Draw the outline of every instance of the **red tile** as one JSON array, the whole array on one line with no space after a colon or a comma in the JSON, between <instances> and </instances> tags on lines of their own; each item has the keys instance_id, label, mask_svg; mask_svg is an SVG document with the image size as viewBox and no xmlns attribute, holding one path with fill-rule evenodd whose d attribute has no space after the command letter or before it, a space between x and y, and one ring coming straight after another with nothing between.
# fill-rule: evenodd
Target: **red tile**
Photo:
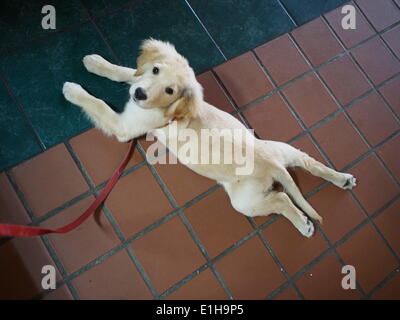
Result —
<instances>
[{"instance_id":1,"label":"red tile","mask_svg":"<svg viewBox=\"0 0 400 320\"><path fill-rule=\"evenodd\" d=\"M225 93L221 87L218 83L211 71L208 71L200 75L196 78L203 87L204 91L204 100L210 104L220 109L229 113L233 112L235 110Z\"/></svg>"},{"instance_id":2,"label":"red tile","mask_svg":"<svg viewBox=\"0 0 400 320\"><path fill-rule=\"evenodd\" d=\"M263 299L283 283L285 279L259 238L255 236L250 239L224 257L216 263L217 269L236 299Z\"/></svg>"},{"instance_id":3,"label":"red tile","mask_svg":"<svg viewBox=\"0 0 400 320\"><path fill-rule=\"evenodd\" d=\"M353 55L357 61L375 85L378 85L400 71L400 64L390 52L390 51L385 48L381 40L377 38L374 38L352 52Z\"/></svg>"},{"instance_id":4,"label":"red tile","mask_svg":"<svg viewBox=\"0 0 400 320\"><path fill-rule=\"evenodd\" d=\"M126 251L122 250L80 275L71 281L75 287L81 299L86 300L106 300L110 299L115 300L134 300L153 299L149 290Z\"/></svg>"},{"instance_id":5,"label":"red tile","mask_svg":"<svg viewBox=\"0 0 400 320\"><path fill-rule=\"evenodd\" d=\"M121 143L116 140L116 138L106 136L99 129L92 129L71 139L70 143L95 185L99 185L110 178L114 172L119 166L123 159L128 149L129 145L128 143ZM133 152L133 156L126 167L128 168L142 161L143 160L137 149Z\"/></svg>"},{"instance_id":6,"label":"red tile","mask_svg":"<svg viewBox=\"0 0 400 320\"><path fill-rule=\"evenodd\" d=\"M320 69L319 71L321 75L333 92L340 103L344 106L348 104L356 98L360 96L372 88L367 82L365 78L357 68L353 61L346 55Z\"/></svg>"},{"instance_id":7,"label":"red tile","mask_svg":"<svg viewBox=\"0 0 400 320\"><path fill-rule=\"evenodd\" d=\"M318 127L312 132L319 144L326 153L333 163L339 170L349 164L369 150L358 133L342 113Z\"/></svg>"},{"instance_id":8,"label":"red tile","mask_svg":"<svg viewBox=\"0 0 400 320\"><path fill-rule=\"evenodd\" d=\"M273 214L271 214L267 216L259 216L252 218L256 224L257 226L261 226L262 225L271 219L275 217L276 217L277 213ZM296 178L295 176L294 178Z\"/></svg>"},{"instance_id":9,"label":"red tile","mask_svg":"<svg viewBox=\"0 0 400 320\"><path fill-rule=\"evenodd\" d=\"M342 24L342 20L344 16L341 12L343 6L340 7L332 11L325 15L330 24L338 36L347 48L350 48L356 45L362 41L374 35L375 33L373 29L360 12L358 8L353 5L353 2L348 3L352 5L356 8L356 29L343 29Z\"/></svg>"},{"instance_id":10,"label":"red tile","mask_svg":"<svg viewBox=\"0 0 400 320\"><path fill-rule=\"evenodd\" d=\"M98 211L95 215L91 217L76 229L66 234L57 234L49 235L49 239L56 251L58 256L66 270L70 274L82 267L96 258L107 252L120 243L103 211ZM88 208L95 198L90 196L59 213L41 224L42 227L53 228L57 228L68 224L78 217Z\"/></svg>"},{"instance_id":11,"label":"red tile","mask_svg":"<svg viewBox=\"0 0 400 320\"><path fill-rule=\"evenodd\" d=\"M367 17L378 31L381 31L386 28L400 20L400 11L394 4L391 0L382 0L378 1L374 0L357 0L356 2Z\"/></svg>"},{"instance_id":12,"label":"red tile","mask_svg":"<svg viewBox=\"0 0 400 320\"><path fill-rule=\"evenodd\" d=\"M66 285L63 285L63 286L54 290L53 290L42 299L43 300L74 300L74 299L70 291Z\"/></svg>"},{"instance_id":13,"label":"red tile","mask_svg":"<svg viewBox=\"0 0 400 320\"><path fill-rule=\"evenodd\" d=\"M317 66L335 56L344 50L343 49L322 19L318 18L292 31L292 34L313 65Z\"/></svg>"},{"instance_id":14,"label":"red tile","mask_svg":"<svg viewBox=\"0 0 400 320\"><path fill-rule=\"evenodd\" d=\"M56 281L62 280L54 262L48 253L40 238L15 238L0 246L0 257L7 257L6 259L2 258L0 265L0 281L1 285L0 296L0 300L19 299L31 299L43 290L41 284L44 274L41 273L43 266L48 265L54 266L56 270Z\"/></svg>"},{"instance_id":15,"label":"red tile","mask_svg":"<svg viewBox=\"0 0 400 320\"><path fill-rule=\"evenodd\" d=\"M243 106L265 94L273 89L272 85L252 54L248 52L216 67L215 70L225 86L239 107Z\"/></svg>"},{"instance_id":16,"label":"red tile","mask_svg":"<svg viewBox=\"0 0 400 320\"><path fill-rule=\"evenodd\" d=\"M367 293L370 291L398 266L396 261L387 248L382 240L370 224L368 224L340 246L336 249L346 265L351 265L355 267L357 280L361 286Z\"/></svg>"},{"instance_id":17,"label":"red tile","mask_svg":"<svg viewBox=\"0 0 400 320\"><path fill-rule=\"evenodd\" d=\"M197 235L211 257L216 256L252 231L253 229L246 219L244 215L234 210L231 204L228 196L224 190L221 188L214 192L185 210L185 214Z\"/></svg>"},{"instance_id":18,"label":"red tile","mask_svg":"<svg viewBox=\"0 0 400 320\"><path fill-rule=\"evenodd\" d=\"M228 299L228 297L210 269L207 269L175 291L166 298L169 300L223 300Z\"/></svg>"},{"instance_id":19,"label":"red tile","mask_svg":"<svg viewBox=\"0 0 400 320\"><path fill-rule=\"evenodd\" d=\"M330 114L338 110L338 107L326 89L315 74L311 74L296 82L283 90L290 103L296 110L308 128L313 125Z\"/></svg>"},{"instance_id":20,"label":"red tile","mask_svg":"<svg viewBox=\"0 0 400 320\"><path fill-rule=\"evenodd\" d=\"M396 253L400 256L400 239L398 233L398 228L400 221L400 202L399 200L389 206L382 214L375 218L375 223L379 229L383 234L385 238Z\"/></svg>"},{"instance_id":21,"label":"red tile","mask_svg":"<svg viewBox=\"0 0 400 320\"><path fill-rule=\"evenodd\" d=\"M268 42L261 46L256 48L255 52L263 64L277 84L279 86L300 75L309 70L309 67L304 59L287 34L284 34L278 38Z\"/></svg>"},{"instance_id":22,"label":"red tile","mask_svg":"<svg viewBox=\"0 0 400 320\"><path fill-rule=\"evenodd\" d=\"M389 31L384 34L383 35L384 40L388 43L390 47L399 58L400 58L400 28L399 26Z\"/></svg>"},{"instance_id":23,"label":"red tile","mask_svg":"<svg viewBox=\"0 0 400 320\"><path fill-rule=\"evenodd\" d=\"M261 139L276 140L285 142L298 135L303 131L301 127L296 120L284 102L278 94L274 94L266 99L261 101L255 105L243 111L243 114L257 134L258 134Z\"/></svg>"},{"instance_id":24,"label":"red tile","mask_svg":"<svg viewBox=\"0 0 400 320\"><path fill-rule=\"evenodd\" d=\"M128 237L142 230L158 220L167 214L173 209L157 182L148 168L144 166L124 177L119 181L105 203L110 210L124 234Z\"/></svg>"},{"instance_id":25,"label":"red tile","mask_svg":"<svg viewBox=\"0 0 400 320\"><path fill-rule=\"evenodd\" d=\"M374 300L400 300L400 275L398 274L391 279L381 288L372 296L373 301Z\"/></svg>"},{"instance_id":26,"label":"red tile","mask_svg":"<svg viewBox=\"0 0 400 320\"><path fill-rule=\"evenodd\" d=\"M296 183L299 187L303 194L307 194L319 185L325 181L322 178L314 176L310 173L300 168L290 169L290 173L294 174ZM327 165L327 164L323 157L314 144L308 134L303 136L292 143L292 146L297 148L306 153L315 159Z\"/></svg>"},{"instance_id":27,"label":"red tile","mask_svg":"<svg viewBox=\"0 0 400 320\"><path fill-rule=\"evenodd\" d=\"M322 228L324 232L331 242L335 243L361 223L366 217L353 199L350 193L331 184L329 184L323 188L309 199L309 201L316 211L323 217L324 221Z\"/></svg>"},{"instance_id":28,"label":"red tile","mask_svg":"<svg viewBox=\"0 0 400 320\"><path fill-rule=\"evenodd\" d=\"M299 300L299 298L296 293L292 287L289 287L286 289L276 297L275 296L274 300Z\"/></svg>"},{"instance_id":29,"label":"red tile","mask_svg":"<svg viewBox=\"0 0 400 320\"><path fill-rule=\"evenodd\" d=\"M393 81L390 82L381 88L380 91L384 97L391 106L393 110L399 118L400 116L400 78L398 78Z\"/></svg>"},{"instance_id":30,"label":"red tile","mask_svg":"<svg viewBox=\"0 0 400 320\"><path fill-rule=\"evenodd\" d=\"M383 101L378 94L374 93L364 98L353 105L347 110L350 116L370 144L374 146L378 144L395 132L400 128L399 124L385 105Z\"/></svg>"},{"instance_id":31,"label":"red tile","mask_svg":"<svg viewBox=\"0 0 400 320\"><path fill-rule=\"evenodd\" d=\"M206 261L185 227L178 217L175 217L145 235L132 243L131 245L158 292L162 293L170 287L190 274L202 265L206 263Z\"/></svg>"},{"instance_id":32,"label":"red tile","mask_svg":"<svg viewBox=\"0 0 400 320\"><path fill-rule=\"evenodd\" d=\"M358 199L370 215L374 213L399 193L399 188L378 161L375 155L371 155L359 163L351 169L352 174L357 178L357 187L353 189L353 192Z\"/></svg>"},{"instance_id":33,"label":"red tile","mask_svg":"<svg viewBox=\"0 0 400 320\"><path fill-rule=\"evenodd\" d=\"M361 295L357 289L343 289L341 285L342 280L345 275L341 273L342 266L334 256L333 254L329 254L314 266L305 272L302 276L296 283L299 289L303 293L305 300L341 300L360 299Z\"/></svg>"},{"instance_id":34,"label":"red tile","mask_svg":"<svg viewBox=\"0 0 400 320\"><path fill-rule=\"evenodd\" d=\"M290 221L283 217L282 217L262 231L272 248L272 249L278 257L288 273L292 276L294 274L311 262L321 254L328 248L327 245L318 232L311 238L307 238L300 234L300 232L294 227Z\"/></svg>"},{"instance_id":35,"label":"red tile","mask_svg":"<svg viewBox=\"0 0 400 320\"><path fill-rule=\"evenodd\" d=\"M63 144L60 144L15 167L11 171L16 181L36 216L40 216L74 198L88 190L88 187L79 170Z\"/></svg>"},{"instance_id":36,"label":"red tile","mask_svg":"<svg viewBox=\"0 0 400 320\"><path fill-rule=\"evenodd\" d=\"M399 182L400 180L400 171L399 160L400 140L400 136L396 136L395 138L386 143L377 150L377 152L383 160L386 165L391 172L397 179Z\"/></svg>"},{"instance_id":37,"label":"red tile","mask_svg":"<svg viewBox=\"0 0 400 320\"><path fill-rule=\"evenodd\" d=\"M170 163L176 161L176 157L170 153L168 155L170 160L165 164L157 164L154 166L179 206L181 206L188 202L197 196L205 192L215 185L215 181L202 176L180 163Z\"/></svg>"},{"instance_id":38,"label":"red tile","mask_svg":"<svg viewBox=\"0 0 400 320\"><path fill-rule=\"evenodd\" d=\"M5 173L0 173L0 223L19 224L30 224L31 220L28 215L18 197L8 179Z\"/></svg>"}]
</instances>

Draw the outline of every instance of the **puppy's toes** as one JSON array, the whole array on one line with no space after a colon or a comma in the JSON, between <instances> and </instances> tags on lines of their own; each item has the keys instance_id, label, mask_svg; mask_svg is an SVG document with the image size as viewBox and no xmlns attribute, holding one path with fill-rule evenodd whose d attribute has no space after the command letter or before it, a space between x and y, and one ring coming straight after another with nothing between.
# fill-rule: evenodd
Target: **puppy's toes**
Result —
<instances>
[{"instance_id":1,"label":"puppy's toes","mask_svg":"<svg viewBox=\"0 0 400 320\"><path fill-rule=\"evenodd\" d=\"M93 55L86 55L83 59L83 63L85 67L89 72L96 73L101 66L103 65L105 61L101 56L96 54L91 54Z\"/></svg>"},{"instance_id":2,"label":"puppy's toes","mask_svg":"<svg viewBox=\"0 0 400 320\"><path fill-rule=\"evenodd\" d=\"M346 190L348 189L350 190L354 187L356 186L356 179L353 175L349 174L345 174L345 180L342 186L341 187Z\"/></svg>"},{"instance_id":3,"label":"puppy's toes","mask_svg":"<svg viewBox=\"0 0 400 320\"><path fill-rule=\"evenodd\" d=\"M75 83L69 82L65 82L63 86L63 94L66 100L67 100L75 104L78 102L79 98L80 95L85 92L83 88L79 85Z\"/></svg>"},{"instance_id":4,"label":"puppy's toes","mask_svg":"<svg viewBox=\"0 0 400 320\"><path fill-rule=\"evenodd\" d=\"M309 238L313 235L315 230L313 222L305 216L302 216L303 223L300 224L300 226L296 226L300 233L306 237Z\"/></svg>"},{"instance_id":5,"label":"puppy's toes","mask_svg":"<svg viewBox=\"0 0 400 320\"><path fill-rule=\"evenodd\" d=\"M311 220L307 219L307 221L304 227L305 228L302 228L301 232L305 237L309 238L314 234L315 228L314 230L314 225Z\"/></svg>"}]
</instances>

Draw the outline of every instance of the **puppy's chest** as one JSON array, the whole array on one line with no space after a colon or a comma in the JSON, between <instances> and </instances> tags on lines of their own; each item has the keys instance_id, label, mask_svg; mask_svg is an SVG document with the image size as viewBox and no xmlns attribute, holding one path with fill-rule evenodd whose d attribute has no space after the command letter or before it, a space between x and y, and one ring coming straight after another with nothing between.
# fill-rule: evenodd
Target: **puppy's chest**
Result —
<instances>
[{"instance_id":1,"label":"puppy's chest","mask_svg":"<svg viewBox=\"0 0 400 320\"><path fill-rule=\"evenodd\" d=\"M166 124L167 123L167 119L164 114L164 110L160 109L144 109L138 106L134 102L130 101L127 105L124 113L128 122L137 126L143 127L143 130L148 131L156 128Z\"/></svg>"}]
</instances>

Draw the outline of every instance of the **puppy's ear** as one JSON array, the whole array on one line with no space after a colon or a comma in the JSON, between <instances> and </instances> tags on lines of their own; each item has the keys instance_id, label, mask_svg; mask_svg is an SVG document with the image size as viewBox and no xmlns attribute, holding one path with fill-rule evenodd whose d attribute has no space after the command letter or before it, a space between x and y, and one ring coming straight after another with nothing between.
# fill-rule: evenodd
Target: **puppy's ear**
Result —
<instances>
[{"instance_id":1,"label":"puppy's ear","mask_svg":"<svg viewBox=\"0 0 400 320\"><path fill-rule=\"evenodd\" d=\"M177 54L174 46L170 43L157 40L151 38L144 41L140 47L141 53L137 59L137 70L135 74L137 76L141 76L144 72L145 66L148 64L152 64L158 60L162 60L165 56L173 54Z\"/></svg>"},{"instance_id":2,"label":"puppy's ear","mask_svg":"<svg viewBox=\"0 0 400 320\"><path fill-rule=\"evenodd\" d=\"M185 88L183 92L182 97L176 101L168 108L166 112L166 116L179 120L184 118L189 119L197 116L200 107L203 100L203 89L199 83L196 80L192 85Z\"/></svg>"}]
</instances>

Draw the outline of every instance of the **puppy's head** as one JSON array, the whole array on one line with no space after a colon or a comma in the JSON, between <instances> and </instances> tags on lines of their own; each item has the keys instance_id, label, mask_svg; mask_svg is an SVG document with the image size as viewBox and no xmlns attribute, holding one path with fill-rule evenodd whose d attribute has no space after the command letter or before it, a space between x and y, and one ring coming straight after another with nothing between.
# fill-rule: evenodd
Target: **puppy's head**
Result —
<instances>
[{"instance_id":1,"label":"puppy's head","mask_svg":"<svg viewBox=\"0 0 400 320\"><path fill-rule=\"evenodd\" d=\"M177 52L171 43L150 39L144 41L141 47L141 53L137 60L137 70L130 90L130 94L133 100L141 107L146 109L153 108L164 108L167 115L178 119L194 117L196 115L203 98L201 85L197 82L194 72L190 67L186 59Z\"/></svg>"}]
</instances>

